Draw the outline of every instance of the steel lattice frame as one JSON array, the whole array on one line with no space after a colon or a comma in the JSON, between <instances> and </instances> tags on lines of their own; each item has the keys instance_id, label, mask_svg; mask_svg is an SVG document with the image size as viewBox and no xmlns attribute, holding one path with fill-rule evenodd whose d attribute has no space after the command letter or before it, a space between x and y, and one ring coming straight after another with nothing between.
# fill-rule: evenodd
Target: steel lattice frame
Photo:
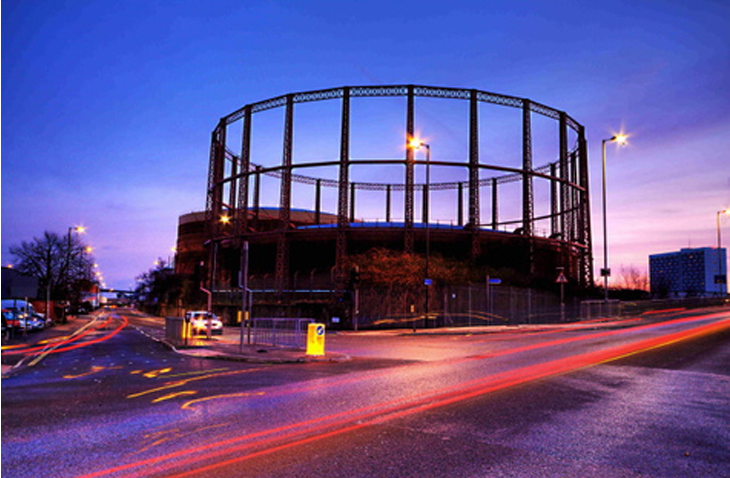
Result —
<instances>
[{"instance_id":1,"label":"steel lattice frame","mask_svg":"<svg viewBox=\"0 0 730 478\"><path fill-rule=\"evenodd\" d=\"M233 219L233 235L243 237L249 229L249 201L253 179L253 222L258 216L261 174L280 178L279 213L280 226L278 234L276 260L277 289L285 289L288 272L288 250L287 231L291 228L290 219L292 182L315 185L318 205L322 187L338 188L336 262L340 266L347 257L347 236L354 210L355 190L377 190L386 192L387 207L386 218L390 220L390 191L404 191L404 250L412 253L414 246L414 195L416 190L426 186L414 184L414 167L425 163L415 160L414 150L406 147L404 159L354 159L350 157L350 99L360 97L407 97L405 119L407 136L412 137L415 130L415 97L440 98L469 101L469 156L467 161L431 161L431 165L468 168L468 182L437 182L430 184L430 190L459 190L459 226L463 222L461 193L466 185L468 193L468 221L464 228L472 231L472 256L479 256L480 233L486 225L480 223L480 187L492 187L492 217L489 227L496 229L500 224L498 214L498 184L522 181L522 202L521 233L529 239L530 265L533 260L534 221L549 218L551 222L551 238L580 252L578 279L584 287L592 282L592 263L587 149L584 128L566 113L527 99L470 89L408 85L352 86L289 94L246 105L221 119L212 134L210 152L206 212L208 237L213 242L229 238L232 230L223 230L217 219L224 214ZM324 100L341 100L340 156L337 160L296 164L292 155L295 104ZM522 109L522 168L515 168L481 163L479 156L478 106L480 102ZM253 114L280 107L285 108L284 140L281 165L268 168L254 163L251 157L251 129ZM557 121L559 126L559 156L555 162L533 168L531 114L538 114ZM396 184L351 182L349 172L352 165L393 165L404 165L404 181ZM550 215L534 218L533 177L550 181L551 198ZM225 148L227 126L241 120L243 124L240 157ZM293 173L295 169L318 167L335 166L339 168L338 180L319 178ZM568 128L578 136L575 149L568 150ZM496 171L500 176L480 178L480 171ZM227 186L229 193L228 203L224 203L224 190ZM225 166L226 160L231 163L228 175Z\"/></svg>"}]
</instances>

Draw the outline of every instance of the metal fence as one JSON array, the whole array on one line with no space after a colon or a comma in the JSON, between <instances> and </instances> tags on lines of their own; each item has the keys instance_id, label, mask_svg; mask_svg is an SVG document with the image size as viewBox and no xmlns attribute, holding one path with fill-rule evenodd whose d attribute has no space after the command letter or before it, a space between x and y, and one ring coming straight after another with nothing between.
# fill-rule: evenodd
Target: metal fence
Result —
<instances>
[{"instance_id":1,"label":"metal fence","mask_svg":"<svg viewBox=\"0 0 730 478\"><path fill-rule=\"evenodd\" d=\"M617 300L611 300L607 301L603 300L587 300L582 302L581 301L580 316L581 320L588 320L611 317L616 317L620 316L622 312L621 307L621 301Z\"/></svg>"},{"instance_id":2,"label":"metal fence","mask_svg":"<svg viewBox=\"0 0 730 478\"><path fill-rule=\"evenodd\" d=\"M575 298L566 299L563 305L556 293L500 285L496 286L475 285L435 287L431 290L428 311L425 310L425 297L423 289L411 290L363 289L359 296L358 307L359 313L358 322L361 327L402 327L425 325L424 319L427 315L430 326L460 326L550 323L579 320L580 314L580 302Z\"/></svg>"},{"instance_id":3,"label":"metal fence","mask_svg":"<svg viewBox=\"0 0 730 478\"><path fill-rule=\"evenodd\" d=\"M306 347L308 324L313 323L315 319L305 318L252 318L251 343L261 345L267 345L287 347L302 348Z\"/></svg>"}]
</instances>

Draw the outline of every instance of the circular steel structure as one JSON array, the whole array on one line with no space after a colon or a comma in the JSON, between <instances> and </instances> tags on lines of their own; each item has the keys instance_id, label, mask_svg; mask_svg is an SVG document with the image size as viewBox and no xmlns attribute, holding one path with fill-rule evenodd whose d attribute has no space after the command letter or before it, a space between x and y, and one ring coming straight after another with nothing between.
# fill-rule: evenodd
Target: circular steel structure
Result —
<instances>
[{"instance_id":1,"label":"circular steel structure","mask_svg":"<svg viewBox=\"0 0 730 478\"><path fill-rule=\"evenodd\" d=\"M568 278L584 287L592 283L592 265L587 151L584 127L564 112L527 99L470 89L410 85L350 86L313 91L292 93L249 104L220 119L211 136L206 212L206 234L211 243L247 241L265 243L274 253L272 268L278 291L289 287L291 245L326 237L333 241L332 262L339 271L354 243L365 241L374 247L383 242L409 252L422 252L424 238L462 244L467 257L489 262L490 241L519 244L525 274L553 274L538 263L551 253L550 268L563 267ZM464 158L446 159L435 152L428 162L406 145L427 122L415 113L421 98L436 98L465 105ZM356 100L360 109L372 98L403 98L394 106L403 123L400 157L361 158L352 155L352 123L358 117L351 104ZM316 143L329 142L330 157L299 159L294 147L295 111L312 102L338 102L336 134L321 135ZM480 138L490 126L491 112L484 106L516 109L517 127L520 141L513 154L519 164L481 160L489 146ZM274 109L283 109L279 130L282 140L272 163L270 154L257 156L253 143L272 145L272 137L256 138L257 114ZM536 116L543 131L548 123L547 142L555 145L547 157L534 158L534 125ZM323 211L323 195L328 191L336 192L336 210ZM277 220L260 221L264 203L275 206ZM310 210L312 219L306 224L292 220L292 211ZM519 211L508 218L499 217L505 204ZM416 170L427 171L427 181L417 182ZM432 201L432 192L449 192L439 201ZM377 215L378 221L364 219L363 211ZM447 218L433 217L438 211L451 210ZM535 195L535 183L542 185L542 194ZM262 186L262 180L273 181L274 186ZM376 135L367 141L376 143L381 139ZM303 196L314 203L300 204ZM370 200L357 199L366 192ZM210 247L211 263L216 260ZM450 127L439 120L440 128ZM430 168L436 172L431 182ZM376 180L386 175L387 181Z\"/></svg>"}]
</instances>

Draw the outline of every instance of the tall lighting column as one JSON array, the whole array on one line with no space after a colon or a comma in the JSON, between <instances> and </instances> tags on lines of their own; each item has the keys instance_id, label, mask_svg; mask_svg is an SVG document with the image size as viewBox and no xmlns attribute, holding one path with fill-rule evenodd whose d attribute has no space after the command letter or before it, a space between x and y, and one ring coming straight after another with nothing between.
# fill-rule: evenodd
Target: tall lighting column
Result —
<instances>
[{"instance_id":1,"label":"tall lighting column","mask_svg":"<svg viewBox=\"0 0 730 478\"><path fill-rule=\"evenodd\" d=\"M66 266L66 272L69 282L71 278L70 272L71 262L72 236L72 232L75 232L79 234L84 233L87 229L83 226L69 226L67 234L67 241L68 249L67 247ZM47 287L47 307L50 307L50 272L48 275L49 279L49 283ZM62 321L65 325L66 321L66 314L64 311ZM47 308L46 312L48 315L49 311Z\"/></svg>"},{"instance_id":2,"label":"tall lighting column","mask_svg":"<svg viewBox=\"0 0 730 478\"><path fill-rule=\"evenodd\" d=\"M615 142L622 146L627 144L627 136L623 134L619 134L607 139L602 140L602 198L603 220L604 258L604 266L601 270L601 275L604 279L604 302L608 303L608 281L611 273L608 264L608 243L607 224L606 201L606 143L611 142Z\"/></svg>"},{"instance_id":3,"label":"tall lighting column","mask_svg":"<svg viewBox=\"0 0 730 478\"><path fill-rule=\"evenodd\" d=\"M431 282L429 269L430 251L430 145L418 139L412 138L409 143L409 147L415 150L425 147L426 155L426 190L424 194L426 194L426 199L424 203L427 208L424 215L426 220L426 242L425 271L424 283L425 289L425 317L424 322L426 329L428 326L428 320L430 309L430 288Z\"/></svg>"}]
</instances>

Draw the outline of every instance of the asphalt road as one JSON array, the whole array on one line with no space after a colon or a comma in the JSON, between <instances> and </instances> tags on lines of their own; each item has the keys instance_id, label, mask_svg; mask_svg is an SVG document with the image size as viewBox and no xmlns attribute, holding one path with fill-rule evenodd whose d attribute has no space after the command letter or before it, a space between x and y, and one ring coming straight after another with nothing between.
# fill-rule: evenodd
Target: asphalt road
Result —
<instances>
[{"instance_id":1,"label":"asphalt road","mask_svg":"<svg viewBox=\"0 0 730 478\"><path fill-rule=\"evenodd\" d=\"M2 382L2 472L8 476L331 476L335 477L438 476L730 476L730 313L726 310L676 315L609 328L594 327L496 334L442 335L342 334L327 341L356 358L348 362L271 365L199 359L174 353L128 326L130 318L120 314L99 319L73 349L67 346Z\"/></svg>"}]
</instances>

